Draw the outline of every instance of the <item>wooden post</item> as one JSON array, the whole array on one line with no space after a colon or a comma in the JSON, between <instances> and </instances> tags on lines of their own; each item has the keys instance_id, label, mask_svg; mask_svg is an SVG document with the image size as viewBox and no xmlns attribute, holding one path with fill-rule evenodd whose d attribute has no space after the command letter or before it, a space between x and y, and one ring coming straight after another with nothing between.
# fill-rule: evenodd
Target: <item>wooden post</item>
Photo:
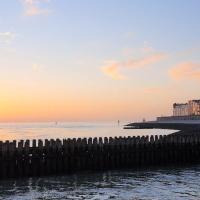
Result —
<instances>
[{"instance_id":1,"label":"wooden post","mask_svg":"<svg viewBox=\"0 0 200 200\"><path fill-rule=\"evenodd\" d=\"M26 177L30 176L30 168L31 158L29 154L30 142L31 141L27 140L25 141L24 150L24 172L25 176L28 176Z\"/></svg>"},{"instance_id":2,"label":"wooden post","mask_svg":"<svg viewBox=\"0 0 200 200\"><path fill-rule=\"evenodd\" d=\"M103 163L104 169L108 169L109 167L109 149L108 145L109 147L109 142L107 137L104 137L103 153Z\"/></svg>"},{"instance_id":3,"label":"wooden post","mask_svg":"<svg viewBox=\"0 0 200 200\"><path fill-rule=\"evenodd\" d=\"M9 177L9 154L8 150L9 146L9 141L7 141L3 143L2 148L2 177L5 178Z\"/></svg>"},{"instance_id":4,"label":"wooden post","mask_svg":"<svg viewBox=\"0 0 200 200\"><path fill-rule=\"evenodd\" d=\"M3 166L3 154L2 150L3 146L3 142L1 140L0 143L0 179L3 178L3 170L2 172Z\"/></svg>"},{"instance_id":5,"label":"wooden post","mask_svg":"<svg viewBox=\"0 0 200 200\"><path fill-rule=\"evenodd\" d=\"M99 168L100 170L104 169L103 160L103 140L101 136L99 139L98 154L98 158Z\"/></svg>"},{"instance_id":6,"label":"wooden post","mask_svg":"<svg viewBox=\"0 0 200 200\"><path fill-rule=\"evenodd\" d=\"M43 141L42 140L38 140L38 148L39 162L39 174L40 176L44 176L45 174L45 163L43 151Z\"/></svg>"},{"instance_id":7,"label":"wooden post","mask_svg":"<svg viewBox=\"0 0 200 200\"><path fill-rule=\"evenodd\" d=\"M60 139L56 139L56 170L57 174L59 174L63 173L63 163L62 148L62 143Z\"/></svg>"},{"instance_id":8,"label":"wooden post","mask_svg":"<svg viewBox=\"0 0 200 200\"><path fill-rule=\"evenodd\" d=\"M8 177L11 177L12 178L16 176L15 174L16 172L16 156L15 152L16 148L16 143L14 142L10 142L8 145L9 158L7 159L9 159L8 164L9 165L8 170Z\"/></svg>"},{"instance_id":9,"label":"wooden post","mask_svg":"<svg viewBox=\"0 0 200 200\"><path fill-rule=\"evenodd\" d=\"M24 142L25 141L21 140L18 142L17 155L17 176L19 177L23 177L24 175L24 155L23 148Z\"/></svg>"},{"instance_id":10,"label":"wooden post","mask_svg":"<svg viewBox=\"0 0 200 200\"><path fill-rule=\"evenodd\" d=\"M83 138L81 141L80 153L81 167L82 170L86 170L87 168L87 162L86 164L87 160L87 155L88 157L87 153L88 155L87 148L87 138Z\"/></svg>"},{"instance_id":11,"label":"wooden post","mask_svg":"<svg viewBox=\"0 0 200 200\"><path fill-rule=\"evenodd\" d=\"M64 169L64 173L69 173L69 159L68 161L69 152L68 147L69 149L69 138L68 140L64 139L63 142L63 161Z\"/></svg>"},{"instance_id":12,"label":"wooden post","mask_svg":"<svg viewBox=\"0 0 200 200\"><path fill-rule=\"evenodd\" d=\"M136 138L134 135L131 140L131 159L130 157L131 163L131 167L135 167L136 165L136 161L135 163L136 159Z\"/></svg>"},{"instance_id":13,"label":"wooden post","mask_svg":"<svg viewBox=\"0 0 200 200\"><path fill-rule=\"evenodd\" d=\"M55 174L56 172L56 147L55 140L53 139L51 139L50 142L49 157L49 161L50 159L49 163L50 161L51 170L50 170L52 174Z\"/></svg>"},{"instance_id":14,"label":"wooden post","mask_svg":"<svg viewBox=\"0 0 200 200\"><path fill-rule=\"evenodd\" d=\"M51 160L50 156L51 158L50 151L50 141L47 139L45 139L44 152L45 169L44 174L47 175L51 174L51 161L49 160Z\"/></svg>"},{"instance_id":15,"label":"wooden post","mask_svg":"<svg viewBox=\"0 0 200 200\"><path fill-rule=\"evenodd\" d=\"M97 167L98 163L98 142L96 137L93 139L92 150L93 157L92 162L93 162L92 165L92 169L95 170L99 167Z\"/></svg>"},{"instance_id":16,"label":"wooden post","mask_svg":"<svg viewBox=\"0 0 200 200\"><path fill-rule=\"evenodd\" d=\"M137 136L136 138L135 151L135 166L138 167L139 165L140 160L139 156L140 152L139 153L140 149L139 151L140 136Z\"/></svg>"}]
</instances>

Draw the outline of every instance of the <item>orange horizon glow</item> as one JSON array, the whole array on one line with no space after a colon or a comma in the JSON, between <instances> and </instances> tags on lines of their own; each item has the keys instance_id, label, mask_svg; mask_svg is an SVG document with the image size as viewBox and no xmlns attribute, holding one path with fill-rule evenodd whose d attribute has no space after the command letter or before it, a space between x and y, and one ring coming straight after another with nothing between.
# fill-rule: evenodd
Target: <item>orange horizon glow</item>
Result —
<instances>
[{"instance_id":1,"label":"orange horizon glow","mask_svg":"<svg viewBox=\"0 0 200 200\"><path fill-rule=\"evenodd\" d=\"M119 121L140 121L144 118L148 120L153 120L158 116L172 115L172 107L173 103L185 102L189 99L199 99L200 68L199 47L199 3L195 1L191 3L186 1L182 9L178 9L180 4L174 4L167 2L156 1L153 6L149 0L144 3L137 1L94 1L89 2L81 1L70 1L60 0L58 4L51 0L19 0L2 2L0 8L1 23L0 34L0 122L30 122L63 121Z\"/></svg>"}]
</instances>

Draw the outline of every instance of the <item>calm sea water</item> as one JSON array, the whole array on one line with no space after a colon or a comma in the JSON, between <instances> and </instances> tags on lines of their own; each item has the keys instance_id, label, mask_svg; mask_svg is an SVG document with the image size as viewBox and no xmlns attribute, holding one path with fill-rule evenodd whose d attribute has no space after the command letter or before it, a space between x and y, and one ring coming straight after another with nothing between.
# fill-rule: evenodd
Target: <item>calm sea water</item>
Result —
<instances>
[{"instance_id":1,"label":"calm sea water","mask_svg":"<svg viewBox=\"0 0 200 200\"><path fill-rule=\"evenodd\" d=\"M151 169L135 170L128 170L86 173L62 176L55 176L40 178L15 179L0 181L0 200L47 200L52 199L56 200L69 199L74 199L81 200L85 199L92 200L105 200L109 199L124 200L156 200L160 199L181 200L196 200L200 199L200 166L189 166L191 167ZM57 125L54 123L30 123L21 124L0 124L0 140L27 139L63 138L84 137L96 137L123 136L144 135L167 134L175 131L163 130L124 130L122 126L119 126L115 123L58 123Z\"/></svg>"},{"instance_id":2,"label":"calm sea water","mask_svg":"<svg viewBox=\"0 0 200 200\"><path fill-rule=\"evenodd\" d=\"M96 173L88 173L56 177L40 178L33 178L17 180L0 181L0 200L51 200L49 199L57 200L69 199L84 200L106 200L110 199L121 200L200 200L200 166L194 166L196 167L182 168L152 169L136 171L127 170Z\"/></svg>"},{"instance_id":3,"label":"calm sea water","mask_svg":"<svg viewBox=\"0 0 200 200\"><path fill-rule=\"evenodd\" d=\"M119 125L115 122L103 123L87 123L83 122L57 123L50 123L0 123L0 140L6 141L4 140L37 139L54 139L58 138L63 139L63 138L94 137L107 137L124 136L153 135L168 134L174 132L173 130L161 130L157 129L151 130L128 130L123 129L123 125Z\"/></svg>"}]
</instances>

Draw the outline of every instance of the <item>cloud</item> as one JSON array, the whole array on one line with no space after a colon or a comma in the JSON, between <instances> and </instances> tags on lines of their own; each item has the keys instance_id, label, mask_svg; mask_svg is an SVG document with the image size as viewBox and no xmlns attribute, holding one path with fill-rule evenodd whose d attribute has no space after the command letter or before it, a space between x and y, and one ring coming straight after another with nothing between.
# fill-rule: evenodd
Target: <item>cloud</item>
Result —
<instances>
[{"instance_id":1,"label":"cloud","mask_svg":"<svg viewBox=\"0 0 200 200\"><path fill-rule=\"evenodd\" d=\"M15 33L9 32L0 32L0 43L4 43L9 44L10 43L15 39L16 35Z\"/></svg>"},{"instance_id":2,"label":"cloud","mask_svg":"<svg viewBox=\"0 0 200 200\"><path fill-rule=\"evenodd\" d=\"M22 2L24 6L24 11L26 16L34 16L38 15L49 14L50 12L50 10L45 8L41 8L42 3L47 3L51 0L22 0Z\"/></svg>"},{"instance_id":3,"label":"cloud","mask_svg":"<svg viewBox=\"0 0 200 200\"><path fill-rule=\"evenodd\" d=\"M122 62L121 65L122 66L129 68L134 68L134 69L138 68L142 68L155 63L160 61L164 59L165 57L166 59L166 54L161 53L157 53L155 54L146 56L146 57L141 58L137 59L129 60L125 62Z\"/></svg>"},{"instance_id":4,"label":"cloud","mask_svg":"<svg viewBox=\"0 0 200 200\"><path fill-rule=\"evenodd\" d=\"M103 67L102 70L104 74L110 77L115 80L122 80L126 79L126 77L120 73L118 63L113 63L109 64Z\"/></svg>"},{"instance_id":5,"label":"cloud","mask_svg":"<svg viewBox=\"0 0 200 200\"><path fill-rule=\"evenodd\" d=\"M36 72L43 70L44 68L44 66L40 64L32 64L32 70L34 71L38 71Z\"/></svg>"},{"instance_id":6,"label":"cloud","mask_svg":"<svg viewBox=\"0 0 200 200\"><path fill-rule=\"evenodd\" d=\"M175 66L171 69L170 68L169 74L173 79L178 80L200 80L200 63L186 62L185 63L181 63Z\"/></svg>"},{"instance_id":7,"label":"cloud","mask_svg":"<svg viewBox=\"0 0 200 200\"><path fill-rule=\"evenodd\" d=\"M124 75L120 73L120 69L139 69L144 68L151 65L156 63L166 58L167 55L163 53L154 53L156 54L149 55L142 58L129 60L121 62L115 61L111 62L111 63L104 66L103 66L102 70L105 75L109 76L113 79L122 80L128 78L124 76Z\"/></svg>"}]
</instances>

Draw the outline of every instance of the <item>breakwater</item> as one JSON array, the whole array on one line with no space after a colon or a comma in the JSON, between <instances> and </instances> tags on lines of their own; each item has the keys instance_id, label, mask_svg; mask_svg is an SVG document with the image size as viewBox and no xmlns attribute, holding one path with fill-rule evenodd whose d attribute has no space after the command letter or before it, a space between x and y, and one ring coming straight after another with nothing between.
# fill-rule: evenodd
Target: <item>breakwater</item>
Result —
<instances>
[{"instance_id":1,"label":"breakwater","mask_svg":"<svg viewBox=\"0 0 200 200\"><path fill-rule=\"evenodd\" d=\"M200 136L184 136L177 135L159 136L155 136L130 137L102 138L85 138L57 140L32 140L31 145L29 140L24 141L0 142L0 178L25 177L51 175L56 174L66 174L88 170L104 170L111 169L134 168L144 168L150 166L158 166L174 164L200 163Z\"/></svg>"},{"instance_id":2,"label":"breakwater","mask_svg":"<svg viewBox=\"0 0 200 200\"><path fill-rule=\"evenodd\" d=\"M171 129L176 130L185 131L200 130L200 124L184 123L180 123L164 122L160 122L155 121L151 122L141 122L131 123L124 126L125 129Z\"/></svg>"}]
</instances>

